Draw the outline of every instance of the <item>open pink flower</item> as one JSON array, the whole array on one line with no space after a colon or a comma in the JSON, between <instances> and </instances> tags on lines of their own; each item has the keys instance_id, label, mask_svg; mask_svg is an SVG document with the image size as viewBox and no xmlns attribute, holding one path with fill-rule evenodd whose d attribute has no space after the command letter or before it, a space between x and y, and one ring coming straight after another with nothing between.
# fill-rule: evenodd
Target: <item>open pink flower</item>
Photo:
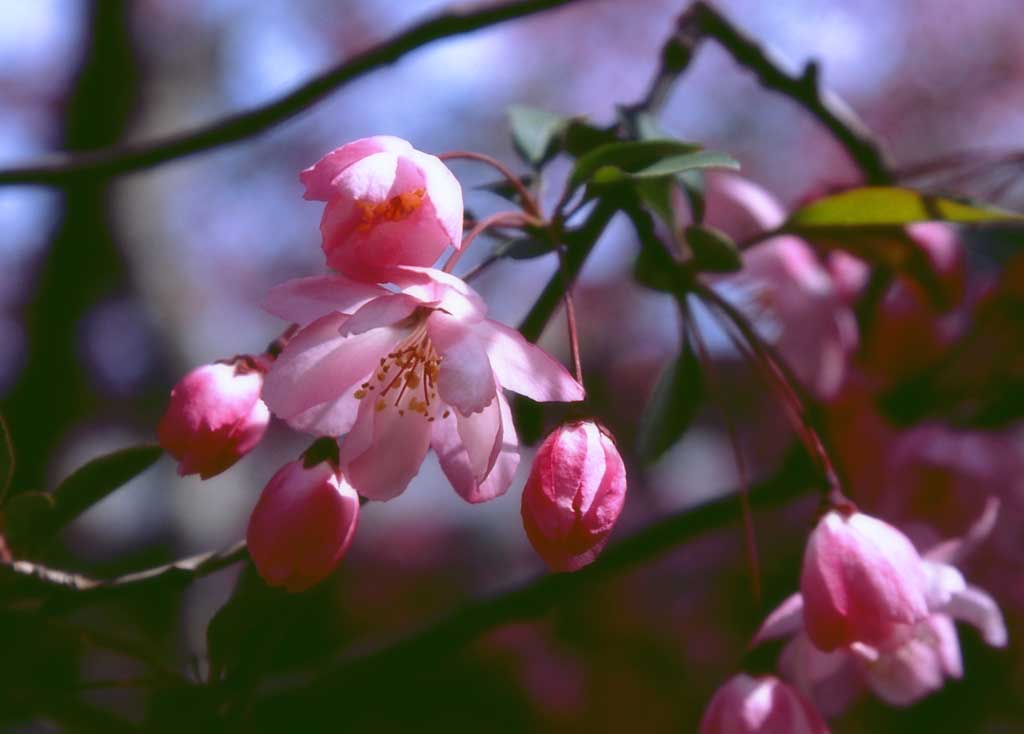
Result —
<instances>
[{"instance_id":1,"label":"open pink flower","mask_svg":"<svg viewBox=\"0 0 1024 734\"><path fill-rule=\"evenodd\" d=\"M329 266L355 280L374 282L387 280L387 270L396 265L431 266L449 245L460 248L463 223L462 189L451 171L436 157L414 149L408 142L392 136L375 136L354 141L334 150L299 175L306 188L305 199L327 201L321 223L324 250Z\"/></svg>"},{"instance_id":2,"label":"open pink flower","mask_svg":"<svg viewBox=\"0 0 1024 734\"><path fill-rule=\"evenodd\" d=\"M300 430L321 435L348 434L341 448L341 466L351 484L365 497L384 501L400 494L417 473L428 448L433 448L447 477L465 500L478 503L506 492L518 463L518 442L503 387L539 401L575 401L583 398L583 389L558 362L510 328L485 317L486 305L461 279L433 269L405 267L391 273L401 292L354 282L340 276L313 277L285 283L272 291L266 304L271 313L304 325L276 360L265 378L264 398L273 412Z\"/></svg>"},{"instance_id":3,"label":"open pink flower","mask_svg":"<svg viewBox=\"0 0 1024 734\"><path fill-rule=\"evenodd\" d=\"M942 687L946 679L962 677L962 661L954 621L964 621L977 628L988 645L1001 648L1007 644L1007 633L1001 612L993 599L984 591L967 583L952 562L961 558L992 530L999 503L991 500L982 514L964 536L940 543L924 554L921 561L925 577L925 592L929 615L886 644L877 646L857 642L826 652L813 645L804 626L806 620L803 597L799 594L792 595L767 617L754 639L754 645L766 640L793 636L780 656L779 669L790 680L827 715L839 714L866 688L891 705L908 706Z\"/></svg>"},{"instance_id":4,"label":"open pink flower","mask_svg":"<svg viewBox=\"0 0 1024 734\"><path fill-rule=\"evenodd\" d=\"M302 591L320 582L335 568L351 544L357 525L360 501L358 495L329 462L322 461L309 467L301 459L285 464L269 481L251 515L247 533L247 543L250 556L262 578L271 586L282 587L292 592Z\"/></svg>"},{"instance_id":5,"label":"open pink flower","mask_svg":"<svg viewBox=\"0 0 1024 734\"><path fill-rule=\"evenodd\" d=\"M592 420L561 425L547 437L538 450L522 498L522 516L527 536L536 551L553 571L574 571L591 563L605 546L624 504L627 486L625 467L614 441Z\"/></svg>"},{"instance_id":6,"label":"open pink flower","mask_svg":"<svg viewBox=\"0 0 1024 734\"><path fill-rule=\"evenodd\" d=\"M713 696L701 721L699 734L827 734L828 728L821 716L800 693L774 676L764 676L757 678L741 673L731 678Z\"/></svg>"},{"instance_id":7,"label":"open pink flower","mask_svg":"<svg viewBox=\"0 0 1024 734\"><path fill-rule=\"evenodd\" d=\"M271 415L260 397L263 380L262 372L242 361L235 364L216 363L197 367L184 376L172 390L169 405L158 426L159 445L180 462L178 469L180 475L199 474L202 479L207 479L226 470L253 448L263 437Z\"/></svg>"},{"instance_id":8,"label":"open pink flower","mask_svg":"<svg viewBox=\"0 0 1024 734\"><path fill-rule=\"evenodd\" d=\"M804 602L803 616L807 633L816 646L827 652L857 642L877 646L886 645L928 615L926 599L927 583L923 562L909 539L901 532L890 525L863 513L831 510L821 519L809 538L804 557L800 586Z\"/></svg>"}]
</instances>

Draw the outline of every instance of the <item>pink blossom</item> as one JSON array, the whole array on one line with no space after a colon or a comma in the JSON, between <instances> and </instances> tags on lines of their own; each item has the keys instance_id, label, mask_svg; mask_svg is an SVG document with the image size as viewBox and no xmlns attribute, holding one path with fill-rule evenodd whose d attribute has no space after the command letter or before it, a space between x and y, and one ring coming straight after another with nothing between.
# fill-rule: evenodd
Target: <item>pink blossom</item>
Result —
<instances>
[{"instance_id":1,"label":"pink blossom","mask_svg":"<svg viewBox=\"0 0 1024 734\"><path fill-rule=\"evenodd\" d=\"M321 223L324 250L329 266L355 280L374 282L387 280L387 270L396 265L431 266L449 245L460 248L463 223L462 189L453 174L437 157L416 150L405 140L388 136L376 136L353 141L329 153L313 166L304 170L300 177L306 188L305 199L327 201Z\"/></svg>"},{"instance_id":2,"label":"pink blossom","mask_svg":"<svg viewBox=\"0 0 1024 734\"><path fill-rule=\"evenodd\" d=\"M365 497L384 501L400 494L416 474L429 448L433 448L448 479L465 500L478 503L504 493L510 484L518 462L518 442L503 388L540 401L575 401L583 398L583 389L558 362L510 328L485 317L486 306L477 294L460 279L434 269L405 267L392 272L402 291L353 282L341 276L314 277L286 283L272 290L266 305L272 313L303 325L267 373L264 397L273 412L297 429L320 435L347 435L341 448L341 465L349 482Z\"/></svg>"},{"instance_id":3,"label":"pink blossom","mask_svg":"<svg viewBox=\"0 0 1024 734\"><path fill-rule=\"evenodd\" d=\"M827 734L828 728L821 716L803 696L784 682L772 676L765 676L757 678L741 673L728 680L713 696L700 724L700 734Z\"/></svg>"},{"instance_id":4,"label":"pink blossom","mask_svg":"<svg viewBox=\"0 0 1024 734\"><path fill-rule=\"evenodd\" d=\"M857 642L825 652L813 644L804 628L805 614L803 597L799 594L792 595L767 617L754 639L754 645L766 640L793 636L780 655L779 669L790 680L824 712L830 715L839 714L866 688L891 705L908 706L940 688L948 678L962 678L963 671L959 644L954 627L954 620L965 621L978 629L986 643L994 647L1004 647L1007 642L1006 627L996 602L984 591L968 584L952 564L988 535L994 524L999 502L990 501L979 518L963 537L948 540L933 547L922 558L929 615L881 647Z\"/></svg>"},{"instance_id":5,"label":"pink blossom","mask_svg":"<svg viewBox=\"0 0 1024 734\"><path fill-rule=\"evenodd\" d=\"M180 462L178 469L180 475L199 474L202 479L207 479L226 470L247 453L262 439L269 422L269 410L260 398L263 379L261 371L241 360L234 364L207 364L194 369L184 376L172 390L169 405L158 426L159 444Z\"/></svg>"},{"instance_id":6,"label":"pink blossom","mask_svg":"<svg viewBox=\"0 0 1024 734\"><path fill-rule=\"evenodd\" d=\"M882 646L907 633L911 627L927 616L926 592L927 586L922 560L907 537L891 525L859 512L847 513L831 510L821 519L811 535L805 551L800 586L804 602L803 619L809 638L822 650L828 651L857 642L877 646Z\"/></svg>"},{"instance_id":7,"label":"pink blossom","mask_svg":"<svg viewBox=\"0 0 1024 734\"><path fill-rule=\"evenodd\" d=\"M285 464L268 482L250 517L247 534L249 555L261 576L269 586L282 587L292 592L302 591L318 583L333 571L351 544L357 525L360 504L358 494L326 460L306 468L302 459Z\"/></svg>"},{"instance_id":8,"label":"pink blossom","mask_svg":"<svg viewBox=\"0 0 1024 734\"><path fill-rule=\"evenodd\" d=\"M821 264L808 244L793 236L777 236L756 244L744 252L742 272L718 281L716 285L723 295L747 313L763 338L774 345L803 384L819 398L831 398L841 387L849 357L857 343L856 321L848 301L828 270ZM753 183L734 174L717 173L709 177L704 221L741 241L774 229L783 223L786 211L769 193Z\"/></svg>"},{"instance_id":9,"label":"pink blossom","mask_svg":"<svg viewBox=\"0 0 1024 734\"><path fill-rule=\"evenodd\" d=\"M534 548L553 571L577 571L595 560L607 542L624 504L627 486L625 467L613 440L591 420L562 425L547 437L538 450L522 498L522 518L527 535Z\"/></svg>"}]
</instances>

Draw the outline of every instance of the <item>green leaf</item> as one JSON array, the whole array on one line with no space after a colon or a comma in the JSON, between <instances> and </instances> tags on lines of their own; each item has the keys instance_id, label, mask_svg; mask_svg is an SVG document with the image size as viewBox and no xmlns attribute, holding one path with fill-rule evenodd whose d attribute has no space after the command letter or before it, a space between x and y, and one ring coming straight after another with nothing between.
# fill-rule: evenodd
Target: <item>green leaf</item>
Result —
<instances>
[{"instance_id":1,"label":"green leaf","mask_svg":"<svg viewBox=\"0 0 1024 734\"><path fill-rule=\"evenodd\" d=\"M742 262L739 250L734 241L722 231L710 227L695 225L686 228L685 233L686 240L693 254L694 264L699 271L719 273L734 272L742 269Z\"/></svg>"},{"instance_id":2,"label":"green leaf","mask_svg":"<svg viewBox=\"0 0 1024 734\"><path fill-rule=\"evenodd\" d=\"M637 282L649 288L665 292L674 292L678 289L680 281L680 265L666 249L664 245L655 232L652 216L646 211L634 205L623 210L632 223L639 239L641 247L634 265L633 276Z\"/></svg>"},{"instance_id":3,"label":"green leaf","mask_svg":"<svg viewBox=\"0 0 1024 734\"><path fill-rule=\"evenodd\" d=\"M519 105L514 105L509 108L507 113L514 144L521 157L534 168L538 168L557 150L556 142L568 125L569 120L541 109Z\"/></svg>"},{"instance_id":4,"label":"green leaf","mask_svg":"<svg viewBox=\"0 0 1024 734\"><path fill-rule=\"evenodd\" d=\"M566 152L573 157L578 158L601 146L619 142L613 128L598 128L580 119L571 119L563 134L563 146Z\"/></svg>"},{"instance_id":5,"label":"green leaf","mask_svg":"<svg viewBox=\"0 0 1024 734\"><path fill-rule=\"evenodd\" d=\"M648 403L638 434L638 451L643 462L652 463L658 459L681 438L695 417L702 397L702 381L700 364L690 339L686 337L680 356L664 369Z\"/></svg>"},{"instance_id":6,"label":"green leaf","mask_svg":"<svg viewBox=\"0 0 1024 734\"><path fill-rule=\"evenodd\" d=\"M475 186L475 189L489 192L508 201L521 204L519 193L518 189L506 179L503 178L498 180ZM518 178L527 189L532 186L537 177L528 174Z\"/></svg>"},{"instance_id":7,"label":"green leaf","mask_svg":"<svg viewBox=\"0 0 1024 734\"><path fill-rule=\"evenodd\" d=\"M651 178L671 176L695 169L714 168L723 168L737 170L741 167L738 162L727 154L717 151L702 151L701 151L665 158L637 172L630 174L630 178Z\"/></svg>"},{"instance_id":8,"label":"green leaf","mask_svg":"<svg viewBox=\"0 0 1024 734\"><path fill-rule=\"evenodd\" d=\"M508 241L496 250L495 254L517 260L531 259L545 255L554 251L551 242L527 236Z\"/></svg>"},{"instance_id":9,"label":"green leaf","mask_svg":"<svg viewBox=\"0 0 1024 734\"><path fill-rule=\"evenodd\" d=\"M821 228L899 226L922 221L944 221L962 223L1013 221L1024 221L1024 216L984 205L962 202L950 198L924 194L910 189L897 187L863 187L820 199L796 211L781 228L785 231L804 233Z\"/></svg>"},{"instance_id":10,"label":"green leaf","mask_svg":"<svg viewBox=\"0 0 1024 734\"><path fill-rule=\"evenodd\" d=\"M119 450L97 458L78 468L53 491L59 529L78 515L147 469L162 456L163 450L157 445L140 445Z\"/></svg>"},{"instance_id":11,"label":"green leaf","mask_svg":"<svg viewBox=\"0 0 1024 734\"><path fill-rule=\"evenodd\" d=\"M15 468L15 454L8 424L2 415L0 415L0 503L5 498L13 479Z\"/></svg>"},{"instance_id":12,"label":"green leaf","mask_svg":"<svg viewBox=\"0 0 1024 734\"><path fill-rule=\"evenodd\" d=\"M5 505L5 513L9 518L12 513L24 515L16 521L18 527L15 543L34 548L40 545L86 510L151 466L163 453L161 447L154 445L144 445L123 449L90 461L75 471L51 493L19 493Z\"/></svg>"},{"instance_id":13,"label":"green leaf","mask_svg":"<svg viewBox=\"0 0 1024 734\"><path fill-rule=\"evenodd\" d=\"M633 186L634 190L642 202L652 213L658 217L669 230L674 232L676 228L676 216L672 201L672 191L674 183L672 178L649 178L635 181Z\"/></svg>"},{"instance_id":14,"label":"green leaf","mask_svg":"<svg viewBox=\"0 0 1024 734\"><path fill-rule=\"evenodd\" d=\"M651 166L664 158L686 155L700 150L698 145L671 140L650 140L648 141L627 141L604 144L597 147L578 158L570 177L570 186L577 187L594 177L601 169L617 169L625 179L625 174ZM602 175L610 175L607 170Z\"/></svg>"}]
</instances>

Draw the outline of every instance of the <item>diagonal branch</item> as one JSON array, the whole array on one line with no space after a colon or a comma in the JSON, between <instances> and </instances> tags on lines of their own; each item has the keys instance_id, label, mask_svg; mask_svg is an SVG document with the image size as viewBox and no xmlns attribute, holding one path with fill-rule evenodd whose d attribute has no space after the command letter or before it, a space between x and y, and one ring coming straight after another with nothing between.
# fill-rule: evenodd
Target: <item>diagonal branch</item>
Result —
<instances>
[{"instance_id":1,"label":"diagonal branch","mask_svg":"<svg viewBox=\"0 0 1024 734\"><path fill-rule=\"evenodd\" d=\"M412 669L451 654L486 631L511 622L538 617L559 602L579 593L585 588L601 582L675 548L681 543L736 521L741 512L732 493L656 522L625 540L607 549L594 564L572 574L548 574L509 592L471 603L425 629L378 649L346 656L334 666L309 677L290 677L264 701L279 715L282 709L297 711L317 700L332 700L350 685L365 685L373 689L375 683L410 674ZM761 508L779 506L804 494L817 480L811 466L801 452L794 452L776 474L751 487L751 505Z\"/></svg>"},{"instance_id":2,"label":"diagonal branch","mask_svg":"<svg viewBox=\"0 0 1024 734\"><path fill-rule=\"evenodd\" d=\"M40 565L26 561L16 561L0 564L0 596L27 597L42 595L51 596L55 594L61 597L59 604L77 604L116 592L145 587L160 583L173 582L184 585L197 578L205 576L245 559L247 555L246 545L243 540L228 548L201 554L156 567L110 579L98 579Z\"/></svg>"},{"instance_id":3,"label":"diagonal branch","mask_svg":"<svg viewBox=\"0 0 1024 734\"><path fill-rule=\"evenodd\" d=\"M120 174L147 168L256 135L294 116L345 84L376 69L396 61L408 53L438 40L464 34L515 19L578 2L583 0L514 0L471 11L450 11L415 25L391 40L356 55L276 100L199 128L145 142L120 145L84 152L54 154L38 162L0 170L0 184L21 184L58 185L76 177Z\"/></svg>"},{"instance_id":4,"label":"diagonal branch","mask_svg":"<svg viewBox=\"0 0 1024 734\"><path fill-rule=\"evenodd\" d=\"M819 68L815 62L808 63L800 75L789 71L785 62L735 26L708 2L698 0L679 18L675 40L685 52L679 53L687 62L703 38L713 38L741 65L753 72L763 86L785 95L806 109L835 137L861 171L868 183L876 185L890 183L892 178L881 150L855 112L838 96L820 87L818 76Z\"/></svg>"}]
</instances>

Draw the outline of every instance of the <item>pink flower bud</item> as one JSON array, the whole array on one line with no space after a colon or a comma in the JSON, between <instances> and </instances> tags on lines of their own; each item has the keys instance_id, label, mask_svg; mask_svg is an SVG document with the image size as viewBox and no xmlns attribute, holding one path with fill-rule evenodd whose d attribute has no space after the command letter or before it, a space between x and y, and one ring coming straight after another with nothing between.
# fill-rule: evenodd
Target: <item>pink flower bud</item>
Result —
<instances>
[{"instance_id":1,"label":"pink flower bud","mask_svg":"<svg viewBox=\"0 0 1024 734\"><path fill-rule=\"evenodd\" d=\"M829 651L858 642L877 647L881 647L910 633L914 625L927 617L927 579L922 560L908 538L897 529L877 519L861 513L831 510L821 519L811 535L805 552L800 586L804 602L804 624L811 641L822 650Z\"/></svg>"},{"instance_id":2,"label":"pink flower bud","mask_svg":"<svg viewBox=\"0 0 1024 734\"><path fill-rule=\"evenodd\" d=\"M561 425L547 437L537 452L522 498L522 516L526 533L534 548L553 571L575 571L591 563L603 549L623 507L627 486L624 464L612 439L592 421Z\"/></svg>"},{"instance_id":3,"label":"pink flower bud","mask_svg":"<svg viewBox=\"0 0 1024 734\"><path fill-rule=\"evenodd\" d=\"M773 676L754 678L745 674L740 674L733 677L715 693L701 721L700 734L827 734L828 728L820 715L796 690Z\"/></svg>"},{"instance_id":4,"label":"pink flower bud","mask_svg":"<svg viewBox=\"0 0 1024 734\"><path fill-rule=\"evenodd\" d=\"M261 372L240 362L235 364L209 364L194 369L183 377L172 390L169 405L157 428L160 445L180 462L178 470L180 475L199 474L202 479L207 479L226 470L247 453L260 441L268 425L270 416L267 407L260 398L263 380Z\"/></svg>"},{"instance_id":5,"label":"pink flower bud","mask_svg":"<svg viewBox=\"0 0 1024 734\"><path fill-rule=\"evenodd\" d=\"M387 270L397 265L432 266L449 244L460 248L463 223L463 206L461 188L456 178L439 158L415 150L407 141L389 136L376 136L351 142L329 153L313 166L303 171L300 177L306 188L305 198L327 202L321 223L324 250L329 266L355 280L370 282L387 280Z\"/></svg>"},{"instance_id":6,"label":"pink flower bud","mask_svg":"<svg viewBox=\"0 0 1024 734\"><path fill-rule=\"evenodd\" d=\"M323 461L306 468L303 459L287 463L273 476L264 489L250 517L247 534L248 552L263 580L270 586L282 587L292 592L302 591L320 582L333 571L351 544L356 529L360 503L358 495L329 462Z\"/></svg>"}]
</instances>

